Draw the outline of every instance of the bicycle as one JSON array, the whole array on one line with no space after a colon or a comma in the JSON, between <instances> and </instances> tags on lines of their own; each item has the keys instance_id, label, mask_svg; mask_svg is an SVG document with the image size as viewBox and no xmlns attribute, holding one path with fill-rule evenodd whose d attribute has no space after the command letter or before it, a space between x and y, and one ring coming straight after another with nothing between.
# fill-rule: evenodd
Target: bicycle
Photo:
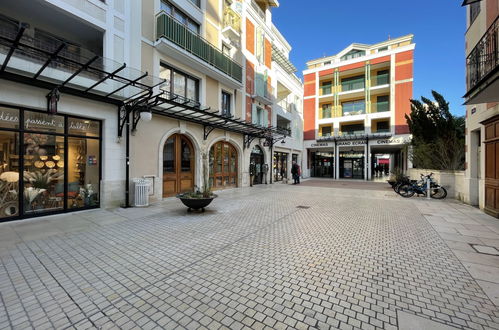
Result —
<instances>
[{"instance_id":1,"label":"bicycle","mask_svg":"<svg viewBox=\"0 0 499 330\"><path fill-rule=\"evenodd\" d=\"M447 192L445 188L436 183L432 177L434 173L431 173L428 175L421 174L421 180L417 181L411 179L410 183L405 183L399 186L398 190L398 194L404 198L408 198L414 196L414 194L427 196L428 182L429 180L430 186L430 197L436 199L443 199L447 196Z\"/></svg>"}]
</instances>

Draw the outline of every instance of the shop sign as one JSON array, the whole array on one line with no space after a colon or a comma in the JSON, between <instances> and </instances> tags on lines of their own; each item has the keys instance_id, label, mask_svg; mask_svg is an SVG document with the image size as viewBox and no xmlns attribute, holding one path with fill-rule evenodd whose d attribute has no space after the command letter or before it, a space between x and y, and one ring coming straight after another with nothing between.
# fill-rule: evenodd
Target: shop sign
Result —
<instances>
[{"instance_id":1,"label":"shop sign","mask_svg":"<svg viewBox=\"0 0 499 330\"><path fill-rule=\"evenodd\" d=\"M327 142L317 142L319 143L315 143L311 144L311 146L312 148L317 147L328 147L333 146L329 143Z\"/></svg>"},{"instance_id":2,"label":"shop sign","mask_svg":"<svg viewBox=\"0 0 499 330\"><path fill-rule=\"evenodd\" d=\"M407 137L395 137L384 139L380 139L376 140L376 144L381 145L387 145L402 144L406 144L410 142L411 141L411 137L409 136L405 136Z\"/></svg>"},{"instance_id":3,"label":"shop sign","mask_svg":"<svg viewBox=\"0 0 499 330\"><path fill-rule=\"evenodd\" d=\"M354 146L365 145L367 143L366 140L359 140L355 141L338 141L337 144L339 146Z\"/></svg>"}]
</instances>

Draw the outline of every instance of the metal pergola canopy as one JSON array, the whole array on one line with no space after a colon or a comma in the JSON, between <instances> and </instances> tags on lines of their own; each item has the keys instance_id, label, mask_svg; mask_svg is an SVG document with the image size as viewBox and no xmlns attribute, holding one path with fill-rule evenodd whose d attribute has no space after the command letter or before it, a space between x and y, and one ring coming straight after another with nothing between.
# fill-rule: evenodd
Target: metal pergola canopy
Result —
<instances>
[{"instance_id":1,"label":"metal pergola canopy","mask_svg":"<svg viewBox=\"0 0 499 330\"><path fill-rule=\"evenodd\" d=\"M205 126L205 140L210 132L214 129L219 129L233 132L256 138L271 138L276 135L286 135L275 127L265 127L250 123L244 120L223 114L208 107L204 107L198 102L170 92L161 90L158 94L152 96L139 104L139 111L150 111L154 114L195 123Z\"/></svg>"},{"instance_id":2,"label":"metal pergola canopy","mask_svg":"<svg viewBox=\"0 0 499 330\"><path fill-rule=\"evenodd\" d=\"M88 50L57 38L48 33L35 28L31 29L28 24L18 22L4 16L0 15L0 78L16 81L48 89L58 88L63 92L115 104L119 104L127 100L135 98L149 92L156 86L161 84L165 81L135 69L130 68L123 64L94 54Z\"/></svg>"},{"instance_id":3,"label":"metal pergola canopy","mask_svg":"<svg viewBox=\"0 0 499 330\"><path fill-rule=\"evenodd\" d=\"M298 70L296 68L284 54L274 45L272 45L272 56L274 61L275 61L284 68L287 73L292 74L290 73L294 73Z\"/></svg>"}]
</instances>

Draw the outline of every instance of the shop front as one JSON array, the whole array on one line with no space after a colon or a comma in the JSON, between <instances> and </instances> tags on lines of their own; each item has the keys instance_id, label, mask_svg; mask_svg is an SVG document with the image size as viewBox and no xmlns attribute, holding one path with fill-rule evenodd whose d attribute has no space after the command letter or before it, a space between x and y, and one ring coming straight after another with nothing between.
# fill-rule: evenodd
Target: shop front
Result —
<instances>
[{"instance_id":1,"label":"shop front","mask_svg":"<svg viewBox=\"0 0 499 330\"><path fill-rule=\"evenodd\" d=\"M364 160L364 152L352 149L347 151L339 151L339 177L343 179L365 179L364 173L365 169Z\"/></svg>"},{"instance_id":2,"label":"shop front","mask_svg":"<svg viewBox=\"0 0 499 330\"><path fill-rule=\"evenodd\" d=\"M187 136L180 134L174 134L168 138L164 146L163 155L163 197L170 197L180 193L193 191L194 187L195 159L195 154L192 142L190 140Z\"/></svg>"},{"instance_id":3,"label":"shop front","mask_svg":"<svg viewBox=\"0 0 499 330\"><path fill-rule=\"evenodd\" d=\"M101 163L101 121L68 115L50 115L46 113L20 107L0 106L0 220L4 220L100 207Z\"/></svg>"},{"instance_id":4,"label":"shop front","mask_svg":"<svg viewBox=\"0 0 499 330\"><path fill-rule=\"evenodd\" d=\"M273 167L274 181L277 182L283 181L287 180L288 158L288 153L280 152L274 152L273 161Z\"/></svg>"},{"instance_id":5,"label":"shop front","mask_svg":"<svg viewBox=\"0 0 499 330\"><path fill-rule=\"evenodd\" d=\"M311 154L311 176L315 177L334 178L334 152L320 151L312 151Z\"/></svg>"},{"instance_id":6,"label":"shop front","mask_svg":"<svg viewBox=\"0 0 499 330\"><path fill-rule=\"evenodd\" d=\"M254 166L254 176L252 184L254 185L259 184L263 184L264 182L264 153L262 149L257 145L255 145L252 150L251 152L250 159L250 166Z\"/></svg>"},{"instance_id":7,"label":"shop front","mask_svg":"<svg viewBox=\"0 0 499 330\"><path fill-rule=\"evenodd\" d=\"M221 141L216 143L210 148L209 157L209 166L210 186L215 190L237 187L238 179L238 154L236 149L230 142Z\"/></svg>"}]
</instances>

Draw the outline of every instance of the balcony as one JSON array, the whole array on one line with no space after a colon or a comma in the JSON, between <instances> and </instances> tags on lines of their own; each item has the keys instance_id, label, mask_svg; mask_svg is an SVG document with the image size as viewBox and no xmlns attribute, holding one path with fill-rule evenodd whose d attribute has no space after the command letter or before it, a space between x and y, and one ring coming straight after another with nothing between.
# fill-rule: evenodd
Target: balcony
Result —
<instances>
[{"instance_id":1,"label":"balcony","mask_svg":"<svg viewBox=\"0 0 499 330\"><path fill-rule=\"evenodd\" d=\"M498 17L467 57L467 92L464 97L467 99L465 104L476 104L492 102L498 102L499 100L499 40L499 17Z\"/></svg>"},{"instance_id":2,"label":"balcony","mask_svg":"<svg viewBox=\"0 0 499 330\"><path fill-rule=\"evenodd\" d=\"M224 8L223 21L224 29L224 33L227 31L232 31L230 32L235 35L232 36L238 38L241 32L241 16L237 13L231 8L227 6Z\"/></svg>"},{"instance_id":3,"label":"balcony","mask_svg":"<svg viewBox=\"0 0 499 330\"><path fill-rule=\"evenodd\" d=\"M365 134L365 130L351 130L347 131L343 131L339 132L339 136L348 136L363 135Z\"/></svg>"},{"instance_id":4,"label":"balcony","mask_svg":"<svg viewBox=\"0 0 499 330\"><path fill-rule=\"evenodd\" d=\"M258 72L255 76L255 93L253 96L254 99L266 105L271 105L273 102L273 98L271 90L269 89L268 82L266 78L263 74L258 74Z\"/></svg>"},{"instance_id":5,"label":"balcony","mask_svg":"<svg viewBox=\"0 0 499 330\"><path fill-rule=\"evenodd\" d=\"M384 102L373 102L371 105L371 113L375 113L388 112L390 111L390 106L388 101Z\"/></svg>"},{"instance_id":6,"label":"balcony","mask_svg":"<svg viewBox=\"0 0 499 330\"><path fill-rule=\"evenodd\" d=\"M320 86L320 96L331 95L332 93L332 85L322 85L324 86Z\"/></svg>"},{"instance_id":7,"label":"balcony","mask_svg":"<svg viewBox=\"0 0 499 330\"><path fill-rule=\"evenodd\" d=\"M217 48L197 34L188 29L188 28L164 12L160 12L157 16L156 36L158 41L165 39L199 59L213 69L209 73L212 77L225 83L238 88L242 80L242 67L237 63L224 54ZM174 48L163 45L164 47L164 52L171 56L175 57L175 52L179 51ZM235 85L233 82L224 79L223 74L233 79L239 83ZM185 53L177 55L178 59L185 61ZM199 64L193 61L188 63L198 69Z\"/></svg>"},{"instance_id":8,"label":"balcony","mask_svg":"<svg viewBox=\"0 0 499 330\"><path fill-rule=\"evenodd\" d=\"M390 81L390 77L389 73L384 73L386 74L381 74L372 76L371 79L371 88L380 86L389 85Z\"/></svg>"}]
</instances>

